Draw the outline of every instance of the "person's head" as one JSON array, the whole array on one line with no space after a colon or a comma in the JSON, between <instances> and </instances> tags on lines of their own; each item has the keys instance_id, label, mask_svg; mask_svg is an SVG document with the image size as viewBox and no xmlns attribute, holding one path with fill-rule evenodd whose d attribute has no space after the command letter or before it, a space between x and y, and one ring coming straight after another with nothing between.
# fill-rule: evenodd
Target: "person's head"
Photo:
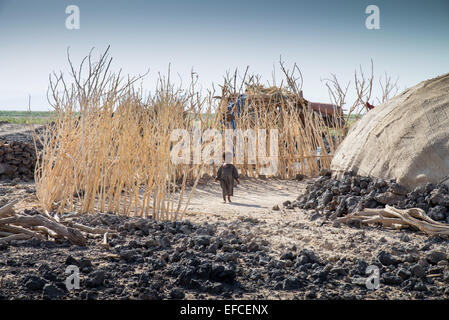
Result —
<instances>
[{"instance_id":1,"label":"person's head","mask_svg":"<svg viewBox=\"0 0 449 320\"><path fill-rule=\"evenodd\" d=\"M232 163L232 153L230 152L224 152L223 155L223 161L226 163Z\"/></svg>"}]
</instances>

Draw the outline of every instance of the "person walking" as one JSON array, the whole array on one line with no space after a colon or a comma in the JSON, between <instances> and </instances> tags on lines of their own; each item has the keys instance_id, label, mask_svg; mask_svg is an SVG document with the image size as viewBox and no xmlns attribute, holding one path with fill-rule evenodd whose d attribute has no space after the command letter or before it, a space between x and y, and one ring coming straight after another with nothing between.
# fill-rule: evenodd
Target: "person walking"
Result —
<instances>
[{"instance_id":1,"label":"person walking","mask_svg":"<svg viewBox=\"0 0 449 320\"><path fill-rule=\"evenodd\" d=\"M215 179L216 181L220 181L220 185L222 189L222 194L224 203L226 203L226 196L229 203L231 203L231 196L233 196L234 180L239 184L239 178L238 171L232 163L232 155L229 153L223 153L223 158L224 164L218 169L216 178Z\"/></svg>"}]
</instances>

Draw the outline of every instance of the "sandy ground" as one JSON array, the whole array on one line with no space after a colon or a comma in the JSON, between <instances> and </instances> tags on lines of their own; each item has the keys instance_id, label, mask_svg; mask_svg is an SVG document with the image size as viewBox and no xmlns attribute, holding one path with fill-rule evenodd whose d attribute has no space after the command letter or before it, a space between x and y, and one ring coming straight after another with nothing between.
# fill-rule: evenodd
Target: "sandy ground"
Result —
<instances>
[{"instance_id":1,"label":"sandy ground","mask_svg":"<svg viewBox=\"0 0 449 320\"><path fill-rule=\"evenodd\" d=\"M43 125L38 125L34 124L31 126L27 124L2 123L1 123L0 126L0 140L13 141L18 141L34 143L33 142L32 129L37 131L43 128Z\"/></svg>"},{"instance_id":2,"label":"sandy ground","mask_svg":"<svg viewBox=\"0 0 449 320\"><path fill-rule=\"evenodd\" d=\"M355 256L366 258L373 258L377 250L373 251L376 241L381 248L383 243L394 244L404 244L400 237L405 234L414 235L409 243L419 247L421 243L426 241L429 237L419 233L405 230L401 231L369 226L363 227L355 227L343 225L335 226L318 213L297 209L283 209L282 203L288 200L292 201L305 191L307 183L293 180L272 180L244 179L234 191L233 203L222 203L220 187L218 183L211 182L198 186L193 196L186 217L193 222L206 222L213 223L218 221L227 222L234 220L254 222L254 231L265 236L270 241L271 245L280 249L293 245L301 247L307 245L329 255L337 255L342 252L346 256L350 253ZM275 205L279 206L280 210L272 210Z\"/></svg>"},{"instance_id":3,"label":"sandy ground","mask_svg":"<svg viewBox=\"0 0 449 320\"><path fill-rule=\"evenodd\" d=\"M216 182L210 181L197 187L192 198L188 211L191 212L205 212L204 218L208 219L219 218L225 218L230 219L247 214L262 215L268 211L270 211L275 204L281 204L285 201L294 199L305 185L295 180L282 180L274 179L266 180L250 178L241 180L241 184L236 186L234 190L234 195L231 199L233 203L223 203L221 193L220 183Z\"/></svg>"}]
</instances>

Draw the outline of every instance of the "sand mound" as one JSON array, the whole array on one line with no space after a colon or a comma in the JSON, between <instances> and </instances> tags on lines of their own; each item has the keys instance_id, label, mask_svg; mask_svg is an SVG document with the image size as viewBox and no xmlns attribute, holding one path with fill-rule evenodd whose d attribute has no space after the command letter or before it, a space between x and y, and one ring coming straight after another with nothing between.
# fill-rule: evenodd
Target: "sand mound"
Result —
<instances>
[{"instance_id":1,"label":"sand mound","mask_svg":"<svg viewBox=\"0 0 449 320\"><path fill-rule=\"evenodd\" d=\"M338 149L332 161L331 168L337 176L346 171L352 171L360 175L381 178L394 178L401 184L410 189L428 183L437 183L442 182L449 186L449 74L422 82L372 110L356 123Z\"/></svg>"}]
</instances>

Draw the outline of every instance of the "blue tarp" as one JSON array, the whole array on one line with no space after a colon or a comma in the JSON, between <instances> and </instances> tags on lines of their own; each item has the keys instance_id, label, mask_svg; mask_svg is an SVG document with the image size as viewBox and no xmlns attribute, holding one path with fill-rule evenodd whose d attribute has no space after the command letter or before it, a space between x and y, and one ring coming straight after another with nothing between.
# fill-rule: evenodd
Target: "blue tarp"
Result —
<instances>
[{"instance_id":1,"label":"blue tarp","mask_svg":"<svg viewBox=\"0 0 449 320\"><path fill-rule=\"evenodd\" d=\"M234 117L234 119L230 123L226 121L226 115L224 116L223 121L227 126L229 129L231 126L234 131L236 128L236 119L239 118L241 110L243 110L246 97L246 94L241 94L234 104L234 102L230 102L227 107L227 112L231 113ZM234 113L238 112L237 113L237 114Z\"/></svg>"}]
</instances>

